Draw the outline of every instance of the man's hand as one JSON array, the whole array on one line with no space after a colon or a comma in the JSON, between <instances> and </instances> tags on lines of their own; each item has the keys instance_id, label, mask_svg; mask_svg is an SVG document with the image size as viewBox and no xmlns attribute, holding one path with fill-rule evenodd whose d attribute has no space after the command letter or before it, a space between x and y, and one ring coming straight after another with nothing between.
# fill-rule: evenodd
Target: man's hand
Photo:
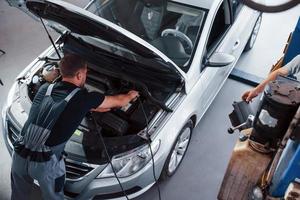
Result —
<instances>
[{"instance_id":1,"label":"man's hand","mask_svg":"<svg viewBox=\"0 0 300 200\"><path fill-rule=\"evenodd\" d=\"M253 101L251 100L256 97L257 95L258 97L259 92L255 87L254 89L246 91L242 96L242 100L246 101L247 102Z\"/></svg>"},{"instance_id":2,"label":"man's hand","mask_svg":"<svg viewBox=\"0 0 300 200\"><path fill-rule=\"evenodd\" d=\"M139 93L137 91L133 90L132 90L127 93L129 96L131 100L128 102L132 101L134 101L139 97Z\"/></svg>"}]
</instances>

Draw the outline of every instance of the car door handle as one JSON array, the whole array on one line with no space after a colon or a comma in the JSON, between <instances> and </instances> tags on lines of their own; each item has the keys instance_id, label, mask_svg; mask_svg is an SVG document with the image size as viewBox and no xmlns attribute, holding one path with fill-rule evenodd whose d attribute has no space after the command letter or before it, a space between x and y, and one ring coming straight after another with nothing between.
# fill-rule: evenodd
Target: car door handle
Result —
<instances>
[{"instance_id":1,"label":"car door handle","mask_svg":"<svg viewBox=\"0 0 300 200\"><path fill-rule=\"evenodd\" d=\"M240 44L240 40L237 40L234 45L232 49L232 50L236 50L239 46Z\"/></svg>"}]
</instances>

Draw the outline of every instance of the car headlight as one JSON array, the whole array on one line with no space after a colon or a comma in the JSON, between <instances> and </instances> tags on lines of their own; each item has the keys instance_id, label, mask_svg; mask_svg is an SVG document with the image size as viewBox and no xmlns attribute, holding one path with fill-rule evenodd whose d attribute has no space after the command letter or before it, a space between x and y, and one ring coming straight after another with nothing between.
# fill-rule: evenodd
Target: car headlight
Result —
<instances>
[{"instance_id":1,"label":"car headlight","mask_svg":"<svg viewBox=\"0 0 300 200\"><path fill-rule=\"evenodd\" d=\"M7 110L7 106L5 103L4 106L3 106L1 115L2 119L2 125L4 130L8 129L7 128L6 117Z\"/></svg>"},{"instance_id":2,"label":"car headlight","mask_svg":"<svg viewBox=\"0 0 300 200\"><path fill-rule=\"evenodd\" d=\"M3 119L6 115L7 110L11 105L16 98L17 98L18 94L16 90L17 84L17 82L15 82L10 89L8 93L6 101L3 106L2 109L2 117Z\"/></svg>"},{"instance_id":3,"label":"car headlight","mask_svg":"<svg viewBox=\"0 0 300 200\"><path fill-rule=\"evenodd\" d=\"M146 144L146 145L128 152L123 153L112 157L112 164L116 173L118 177L126 177L131 175L135 173L145 166L151 159L151 152L148 144ZM114 174L110 164L99 174L98 178L114 177ZM154 155L156 154L160 146L160 140L157 140L153 142L152 141L151 146L153 154Z\"/></svg>"},{"instance_id":4,"label":"car headlight","mask_svg":"<svg viewBox=\"0 0 300 200\"><path fill-rule=\"evenodd\" d=\"M14 100L17 98L18 94L17 89L16 91L17 86L17 82L15 82L10 89L7 97L6 104L3 106L10 107Z\"/></svg>"},{"instance_id":5,"label":"car headlight","mask_svg":"<svg viewBox=\"0 0 300 200\"><path fill-rule=\"evenodd\" d=\"M1 117L2 117L3 128L5 129L7 128L6 125L7 111L8 109L16 98L17 97L16 86L17 88L17 83L15 82L10 89L8 94L7 97L6 101L3 106L2 109Z\"/></svg>"}]
</instances>

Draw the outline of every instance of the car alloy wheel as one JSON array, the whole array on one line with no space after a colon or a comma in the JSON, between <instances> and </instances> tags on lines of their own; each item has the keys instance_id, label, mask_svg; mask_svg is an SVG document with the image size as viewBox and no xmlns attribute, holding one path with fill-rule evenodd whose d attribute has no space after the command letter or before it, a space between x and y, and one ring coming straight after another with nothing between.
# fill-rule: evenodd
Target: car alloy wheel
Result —
<instances>
[{"instance_id":1,"label":"car alloy wheel","mask_svg":"<svg viewBox=\"0 0 300 200\"><path fill-rule=\"evenodd\" d=\"M254 45L258 34L259 32L262 20L262 15L260 15L256 22L256 23L253 29L250 37L245 47L244 51L248 51L253 48Z\"/></svg>"},{"instance_id":2,"label":"car alloy wheel","mask_svg":"<svg viewBox=\"0 0 300 200\"><path fill-rule=\"evenodd\" d=\"M185 155L189 145L192 133L193 128L193 124L192 120L189 120L182 129L179 134L170 152L166 162L161 176L162 179L166 179L166 178L171 176L175 173L182 161Z\"/></svg>"}]
</instances>

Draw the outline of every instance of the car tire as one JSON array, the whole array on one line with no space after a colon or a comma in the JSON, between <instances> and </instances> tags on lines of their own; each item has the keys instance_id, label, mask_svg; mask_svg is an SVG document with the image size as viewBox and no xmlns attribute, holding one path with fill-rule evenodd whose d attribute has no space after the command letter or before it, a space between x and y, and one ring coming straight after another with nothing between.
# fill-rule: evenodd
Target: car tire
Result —
<instances>
[{"instance_id":1,"label":"car tire","mask_svg":"<svg viewBox=\"0 0 300 200\"><path fill-rule=\"evenodd\" d=\"M258 33L259 32L262 20L262 15L261 13L257 20L253 29L250 36L244 49L244 52L246 52L252 49L255 43Z\"/></svg>"},{"instance_id":2,"label":"car tire","mask_svg":"<svg viewBox=\"0 0 300 200\"><path fill-rule=\"evenodd\" d=\"M160 180L165 180L172 176L173 176L183 160L187 150L190 143L191 138L194 125L192 120L190 119L184 126L181 130L176 139L175 143L174 143L165 163L160 177Z\"/></svg>"}]
</instances>

